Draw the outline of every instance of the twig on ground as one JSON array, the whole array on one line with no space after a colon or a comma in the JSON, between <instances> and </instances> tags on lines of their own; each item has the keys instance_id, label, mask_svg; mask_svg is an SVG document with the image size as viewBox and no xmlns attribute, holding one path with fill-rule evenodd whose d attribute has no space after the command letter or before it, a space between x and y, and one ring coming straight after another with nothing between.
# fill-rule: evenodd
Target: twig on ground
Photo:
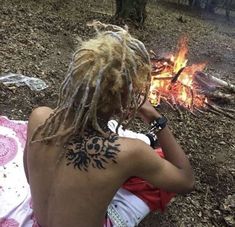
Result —
<instances>
[{"instance_id":1,"label":"twig on ground","mask_svg":"<svg viewBox=\"0 0 235 227\"><path fill-rule=\"evenodd\" d=\"M203 114L207 113L201 109L200 109L196 107L194 107L195 110L202 114Z\"/></svg>"},{"instance_id":2,"label":"twig on ground","mask_svg":"<svg viewBox=\"0 0 235 227\"><path fill-rule=\"evenodd\" d=\"M166 99L168 98L162 97L161 98L162 100L168 104L171 108L171 109L175 111L176 110L172 104Z\"/></svg>"},{"instance_id":3,"label":"twig on ground","mask_svg":"<svg viewBox=\"0 0 235 227\"><path fill-rule=\"evenodd\" d=\"M179 115L180 118L182 118L182 113L179 108L173 95L171 93L171 101L172 99L173 106L177 111Z\"/></svg>"},{"instance_id":4,"label":"twig on ground","mask_svg":"<svg viewBox=\"0 0 235 227\"><path fill-rule=\"evenodd\" d=\"M221 110L233 113L235 113L235 109L228 108L220 107Z\"/></svg>"},{"instance_id":5,"label":"twig on ground","mask_svg":"<svg viewBox=\"0 0 235 227\"><path fill-rule=\"evenodd\" d=\"M229 113L228 113L224 111L218 107L212 104L210 104L206 102L204 103L210 108L208 109L209 111L211 107L212 110L218 113L226 116L232 119L235 119L235 117Z\"/></svg>"},{"instance_id":6,"label":"twig on ground","mask_svg":"<svg viewBox=\"0 0 235 227\"><path fill-rule=\"evenodd\" d=\"M205 203L207 200L208 195L209 191L209 186L207 184L205 197L204 200Z\"/></svg>"}]
</instances>

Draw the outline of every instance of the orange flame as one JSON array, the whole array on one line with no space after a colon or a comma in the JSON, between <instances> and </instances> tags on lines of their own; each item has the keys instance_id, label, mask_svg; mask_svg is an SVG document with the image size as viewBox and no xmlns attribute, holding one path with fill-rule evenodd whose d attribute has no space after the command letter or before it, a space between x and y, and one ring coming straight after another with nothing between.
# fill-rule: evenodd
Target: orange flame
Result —
<instances>
[{"instance_id":1,"label":"orange flame","mask_svg":"<svg viewBox=\"0 0 235 227\"><path fill-rule=\"evenodd\" d=\"M181 105L188 108L196 107L200 107L204 105L205 97L197 92L197 90L194 86L194 76L196 71L201 71L205 68L206 64L205 63L199 64L194 64L190 66L186 66L188 61L186 57L188 51L187 44L187 40L185 37L180 40L179 45L179 49L178 54L169 56L167 59L153 60L153 68L149 99L153 105L159 104L162 99L166 99L172 103Z\"/></svg>"},{"instance_id":2,"label":"orange flame","mask_svg":"<svg viewBox=\"0 0 235 227\"><path fill-rule=\"evenodd\" d=\"M174 62L173 72L176 73L182 68L186 66L188 59L187 61L186 57L188 50L186 46L187 41L186 37L183 37L179 42L179 51L177 55L176 60Z\"/></svg>"}]
</instances>

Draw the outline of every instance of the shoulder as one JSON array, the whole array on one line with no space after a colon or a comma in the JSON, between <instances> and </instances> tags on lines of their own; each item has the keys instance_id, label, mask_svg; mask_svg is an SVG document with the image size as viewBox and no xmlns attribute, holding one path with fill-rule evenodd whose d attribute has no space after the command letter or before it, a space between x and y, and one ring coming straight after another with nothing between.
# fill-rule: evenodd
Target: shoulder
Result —
<instances>
[{"instance_id":1,"label":"shoulder","mask_svg":"<svg viewBox=\"0 0 235 227\"><path fill-rule=\"evenodd\" d=\"M53 111L53 109L49 107L45 106L40 106L42 107L38 107L33 110L30 115L29 120L30 122L30 120L34 120L45 121L50 115Z\"/></svg>"},{"instance_id":2,"label":"shoulder","mask_svg":"<svg viewBox=\"0 0 235 227\"><path fill-rule=\"evenodd\" d=\"M148 144L140 139L133 138L121 137L120 138L123 142L128 150L132 153L137 154L142 151L146 151L153 150Z\"/></svg>"},{"instance_id":3,"label":"shoulder","mask_svg":"<svg viewBox=\"0 0 235 227\"><path fill-rule=\"evenodd\" d=\"M128 158L131 158L132 162L133 160L133 165L135 162L137 166L140 165L141 165L147 161L148 160L150 160L156 156L154 151L148 144L143 141L139 139L129 138L120 137L120 139L122 146L122 150L126 153L128 154Z\"/></svg>"},{"instance_id":4,"label":"shoulder","mask_svg":"<svg viewBox=\"0 0 235 227\"><path fill-rule=\"evenodd\" d=\"M53 109L50 108L45 106L41 106L43 107L38 107L34 109L31 113L29 117L29 123L33 123L34 122L36 124L40 124L44 123L46 119L48 119L49 116L53 113Z\"/></svg>"},{"instance_id":5,"label":"shoulder","mask_svg":"<svg viewBox=\"0 0 235 227\"><path fill-rule=\"evenodd\" d=\"M52 110L51 108L44 106L36 108L31 112L31 113L29 117L28 126L28 131L29 137L33 132L33 131L46 121L53 112L53 108Z\"/></svg>"},{"instance_id":6,"label":"shoulder","mask_svg":"<svg viewBox=\"0 0 235 227\"><path fill-rule=\"evenodd\" d=\"M128 163L129 167L131 167L132 174L136 176L142 177L148 174L149 171L156 171L163 167L164 163L164 159L163 159L156 153L154 149L147 144L141 140L137 139L125 138L121 138L123 142L122 141L123 152L129 154L125 157L129 160Z\"/></svg>"}]
</instances>

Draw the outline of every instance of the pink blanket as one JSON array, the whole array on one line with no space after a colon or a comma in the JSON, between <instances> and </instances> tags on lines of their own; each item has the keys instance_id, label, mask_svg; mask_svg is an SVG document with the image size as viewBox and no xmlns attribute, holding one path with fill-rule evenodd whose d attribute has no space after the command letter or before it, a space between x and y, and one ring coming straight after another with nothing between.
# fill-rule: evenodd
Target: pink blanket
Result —
<instances>
[{"instance_id":1,"label":"pink blanket","mask_svg":"<svg viewBox=\"0 0 235 227\"><path fill-rule=\"evenodd\" d=\"M23 154L26 138L27 126L27 122L21 121L12 121L5 117L0 116L0 227L29 227L36 226L35 220L34 220L32 207L30 206L31 202L30 190L29 186L25 177L23 165Z\"/></svg>"}]
</instances>

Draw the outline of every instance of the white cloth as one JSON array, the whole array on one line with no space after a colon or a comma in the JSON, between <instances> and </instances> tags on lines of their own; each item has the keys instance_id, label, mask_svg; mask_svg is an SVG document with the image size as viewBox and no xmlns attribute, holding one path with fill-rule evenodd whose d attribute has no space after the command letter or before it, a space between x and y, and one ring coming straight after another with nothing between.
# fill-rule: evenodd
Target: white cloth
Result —
<instances>
[{"instance_id":1,"label":"white cloth","mask_svg":"<svg viewBox=\"0 0 235 227\"><path fill-rule=\"evenodd\" d=\"M117 212L125 223L127 227L132 227L137 226L150 211L150 209L146 203L142 200L130 192L122 188L120 188L116 193L113 199L110 204L110 205L113 209L117 211ZM121 227L121 225L115 225L115 222L113 222L115 227L116 226ZM112 215L110 215L110 219L112 220Z\"/></svg>"},{"instance_id":2,"label":"white cloth","mask_svg":"<svg viewBox=\"0 0 235 227\"><path fill-rule=\"evenodd\" d=\"M150 141L148 137L145 135L141 133L137 133L130 130L124 130L122 126L122 124L118 129L118 135L122 137L126 137L135 139L139 139L143 141L149 145L150 145ZM118 126L118 122L114 120L110 120L108 123L108 126L111 131L116 132L116 127Z\"/></svg>"}]
</instances>

